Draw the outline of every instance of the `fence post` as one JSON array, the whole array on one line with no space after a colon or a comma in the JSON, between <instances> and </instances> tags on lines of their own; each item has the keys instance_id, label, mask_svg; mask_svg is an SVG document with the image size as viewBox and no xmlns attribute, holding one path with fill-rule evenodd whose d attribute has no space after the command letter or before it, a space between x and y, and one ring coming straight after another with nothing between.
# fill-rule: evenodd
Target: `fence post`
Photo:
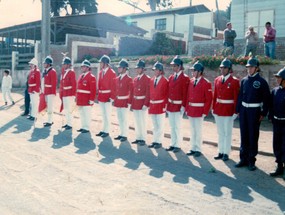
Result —
<instances>
[{"instance_id":1,"label":"fence post","mask_svg":"<svg viewBox=\"0 0 285 215\"><path fill-rule=\"evenodd\" d=\"M17 64L18 66L19 58L19 52L17 51L12 51L12 60L11 64L12 62L12 67L11 69L12 75L16 69Z\"/></svg>"}]
</instances>

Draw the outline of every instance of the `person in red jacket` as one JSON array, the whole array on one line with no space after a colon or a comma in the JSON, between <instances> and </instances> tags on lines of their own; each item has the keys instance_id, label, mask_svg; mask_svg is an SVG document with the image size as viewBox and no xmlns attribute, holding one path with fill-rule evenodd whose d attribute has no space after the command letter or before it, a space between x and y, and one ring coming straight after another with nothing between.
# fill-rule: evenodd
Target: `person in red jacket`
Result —
<instances>
[{"instance_id":1,"label":"person in red jacket","mask_svg":"<svg viewBox=\"0 0 285 215\"><path fill-rule=\"evenodd\" d=\"M119 63L118 70L119 76L115 78L115 82L113 91L112 92L114 99L114 106L116 107L118 120L120 129L120 135L119 135L113 139L118 140L122 142L127 140L128 126L129 128L128 121L127 112L132 102L133 94L133 81L131 77L127 74L128 66L128 62L124 59L122 59Z\"/></svg>"},{"instance_id":2,"label":"person in red jacket","mask_svg":"<svg viewBox=\"0 0 285 215\"><path fill-rule=\"evenodd\" d=\"M154 77L151 78L150 83L150 101L149 108L148 112L152 120L153 126L153 140L152 144L147 147L151 148L155 148L157 149L162 146L162 142L164 127L164 121L165 117L164 117L168 100L168 80L165 78L163 64L159 63L161 62L156 62L153 67L154 73Z\"/></svg>"},{"instance_id":3,"label":"person in red jacket","mask_svg":"<svg viewBox=\"0 0 285 215\"><path fill-rule=\"evenodd\" d=\"M29 119L33 121L36 119L38 111L39 101L39 97L41 81L41 76L40 72L38 68L38 62L36 58L33 58L29 63L30 67L30 71L28 77L28 92L30 96L31 102L31 113L29 117L26 118Z\"/></svg>"},{"instance_id":4,"label":"person in red jacket","mask_svg":"<svg viewBox=\"0 0 285 215\"><path fill-rule=\"evenodd\" d=\"M149 90L150 78L148 75L144 74L145 68L145 63L143 60L139 60L137 63L136 67L136 71L138 75L134 79L133 99L132 100L131 109L133 110L135 122L135 128L136 140L131 143L135 144L138 144L142 146L145 145L146 135L146 112L149 105Z\"/></svg>"},{"instance_id":5,"label":"person in red jacket","mask_svg":"<svg viewBox=\"0 0 285 215\"><path fill-rule=\"evenodd\" d=\"M188 116L190 121L191 135L191 144L192 146L190 152L186 155L193 155L198 158L201 154L202 134L202 124L205 117L209 112L211 106L213 94L212 96L212 89L211 84L208 80L203 77L204 66L201 63L197 62L191 67L193 77L190 81L189 88L188 86L187 103L186 112Z\"/></svg>"},{"instance_id":6,"label":"person in red jacket","mask_svg":"<svg viewBox=\"0 0 285 215\"><path fill-rule=\"evenodd\" d=\"M72 111L75 100L76 90L76 75L74 71L71 67L71 60L69 57L65 57L62 62L62 67L63 71L61 75L60 86L60 97L62 101L63 109L65 111L66 123L62 128L64 128L68 130L72 128Z\"/></svg>"},{"instance_id":7,"label":"person in red jacket","mask_svg":"<svg viewBox=\"0 0 285 215\"><path fill-rule=\"evenodd\" d=\"M221 63L220 68L222 75L216 78L214 82L214 93L212 111L213 115L214 115L217 127L219 139L218 140L218 155L213 158L217 160L221 159L226 162L229 158L229 154L231 150L232 136L233 123L237 116L236 111L236 106L240 87L239 84L239 80L231 75L232 65L231 61L225 58Z\"/></svg>"},{"instance_id":8,"label":"person in red jacket","mask_svg":"<svg viewBox=\"0 0 285 215\"><path fill-rule=\"evenodd\" d=\"M183 62L177 55L171 62L172 69L174 73L169 77L169 89L167 109L171 131L171 145L165 150L169 151L173 151L175 153L180 151L180 144L182 143L181 126L181 121L183 117L185 111L187 95L187 91L189 83L189 77L182 71L184 70L183 66Z\"/></svg>"},{"instance_id":9,"label":"person in red jacket","mask_svg":"<svg viewBox=\"0 0 285 215\"><path fill-rule=\"evenodd\" d=\"M56 70L52 67L53 61L52 57L48 56L47 56L44 61L43 83L43 91L45 98L45 99L47 106L48 121L44 123L44 127L50 127L53 123L53 114L54 100L56 95L57 75Z\"/></svg>"},{"instance_id":10,"label":"person in red jacket","mask_svg":"<svg viewBox=\"0 0 285 215\"><path fill-rule=\"evenodd\" d=\"M112 102L113 98L111 98L111 93L112 87L114 83L114 79L116 78L116 74L114 70L110 67L110 63L111 61L108 55L103 55L99 61L100 63L100 69L98 81L98 100L102 115L103 126L102 131L101 131L95 135L98 136L105 137L109 136L110 129L111 123L111 112Z\"/></svg>"},{"instance_id":11,"label":"person in red jacket","mask_svg":"<svg viewBox=\"0 0 285 215\"><path fill-rule=\"evenodd\" d=\"M84 60L81 65L81 69L82 73L79 78L78 80L77 87L76 99L76 103L79 108L80 117L81 121L81 128L76 131L83 133L89 133L91 120L91 108L94 104L94 102L96 95L96 77L92 74L91 73L91 64L88 60Z\"/></svg>"}]
</instances>

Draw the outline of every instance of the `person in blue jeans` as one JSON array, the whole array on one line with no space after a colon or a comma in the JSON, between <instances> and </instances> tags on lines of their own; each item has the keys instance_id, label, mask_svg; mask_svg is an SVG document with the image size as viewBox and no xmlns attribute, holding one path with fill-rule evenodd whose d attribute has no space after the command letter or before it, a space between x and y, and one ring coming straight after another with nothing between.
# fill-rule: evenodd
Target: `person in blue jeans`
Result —
<instances>
[{"instance_id":1,"label":"person in blue jeans","mask_svg":"<svg viewBox=\"0 0 285 215\"><path fill-rule=\"evenodd\" d=\"M275 40L276 36L276 32L275 28L272 27L270 22L266 22L265 27L264 36L263 34L264 40L264 54L268 57L275 59L275 48L276 44Z\"/></svg>"}]
</instances>

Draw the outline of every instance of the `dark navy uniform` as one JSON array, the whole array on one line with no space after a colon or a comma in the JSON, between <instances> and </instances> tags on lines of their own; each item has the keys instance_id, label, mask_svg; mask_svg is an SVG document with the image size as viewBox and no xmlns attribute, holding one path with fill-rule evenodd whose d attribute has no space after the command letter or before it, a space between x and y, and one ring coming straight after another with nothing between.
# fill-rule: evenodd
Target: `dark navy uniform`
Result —
<instances>
[{"instance_id":1,"label":"dark navy uniform","mask_svg":"<svg viewBox=\"0 0 285 215\"><path fill-rule=\"evenodd\" d=\"M266 116L268 112L270 99L270 92L268 84L257 72L254 76L249 76L249 75L242 79L241 84L240 92L239 94L237 108L236 112L239 113L240 121L240 132L241 138L240 155L240 159L241 163L245 164L254 165L256 160L256 156L258 152L258 145L260 122L260 116Z\"/></svg>"},{"instance_id":2,"label":"dark navy uniform","mask_svg":"<svg viewBox=\"0 0 285 215\"><path fill-rule=\"evenodd\" d=\"M280 164L285 163L285 88L283 88L279 86L273 89L271 95L271 105L270 112L269 116L272 121L273 125L273 151L276 158L276 163Z\"/></svg>"}]
</instances>

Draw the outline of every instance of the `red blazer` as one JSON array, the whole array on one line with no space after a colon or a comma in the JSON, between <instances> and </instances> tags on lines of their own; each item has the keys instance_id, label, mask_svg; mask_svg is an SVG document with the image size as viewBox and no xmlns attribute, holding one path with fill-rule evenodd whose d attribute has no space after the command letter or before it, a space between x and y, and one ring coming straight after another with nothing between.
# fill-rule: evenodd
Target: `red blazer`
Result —
<instances>
[{"instance_id":1,"label":"red blazer","mask_svg":"<svg viewBox=\"0 0 285 215\"><path fill-rule=\"evenodd\" d=\"M238 96L240 88L239 80L234 77L230 75L228 79L223 83L222 82L222 76L217 77L214 82L214 90L213 105L212 109L213 109L214 114L217 114L219 116L231 116L236 112L236 108Z\"/></svg>"},{"instance_id":2,"label":"red blazer","mask_svg":"<svg viewBox=\"0 0 285 215\"><path fill-rule=\"evenodd\" d=\"M149 114L160 114L165 113L166 107L168 100L168 91L169 84L167 79L163 76L161 76L161 78L156 87L154 87L155 77L152 77L150 81L150 98L149 111L148 109Z\"/></svg>"},{"instance_id":3,"label":"red blazer","mask_svg":"<svg viewBox=\"0 0 285 215\"><path fill-rule=\"evenodd\" d=\"M149 90L150 84L150 77L144 74L143 74L141 78L138 81L138 77L135 77L134 79L134 83L133 96L131 108L134 110L141 110L143 106L144 105L148 107L149 105L149 94L150 94ZM144 97L146 98L143 98Z\"/></svg>"},{"instance_id":4,"label":"red blazer","mask_svg":"<svg viewBox=\"0 0 285 215\"><path fill-rule=\"evenodd\" d=\"M75 96L76 94L76 76L74 71L72 70L66 70L65 72L64 70L61 76L60 85L60 98L70 96Z\"/></svg>"},{"instance_id":5,"label":"red blazer","mask_svg":"<svg viewBox=\"0 0 285 215\"><path fill-rule=\"evenodd\" d=\"M186 105L187 95L187 91L189 83L189 77L182 72L177 79L178 80L174 80L175 76L173 73L169 78L169 89L168 98L167 111L172 112L179 112L181 108L181 106L185 107Z\"/></svg>"},{"instance_id":6,"label":"red blazer","mask_svg":"<svg viewBox=\"0 0 285 215\"><path fill-rule=\"evenodd\" d=\"M186 111L188 116L193 117L202 117L203 114L207 115L210 109L213 95L212 94L212 89L211 84L208 80L203 77L202 76L200 80L194 88L194 78L191 79L190 82L188 89ZM191 103L192 105L188 104Z\"/></svg>"},{"instance_id":7,"label":"red blazer","mask_svg":"<svg viewBox=\"0 0 285 215\"><path fill-rule=\"evenodd\" d=\"M123 107L127 107L129 106L127 105L132 103L133 93L133 82L132 78L128 75L127 74L121 79L123 80L120 80L120 76L116 77L114 87L112 91L112 98L114 98L114 106L117 107L121 108Z\"/></svg>"},{"instance_id":8,"label":"red blazer","mask_svg":"<svg viewBox=\"0 0 285 215\"><path fill-rule=\"evenodd\" d=\"M98 91L98 101L101 102L108 102L110 99L112 94L111 93L112 88L114 84L114 79L116 78L116 74L113 69L109 68L106 72L104 76L102 75L103 73L102 69L99 74ZM114 99L113 97L112 99Z\"/></svg>"},{"instance_id":9,"label":"red blazer","mask_svg":"<svg viewBox=\"0 0 285 215\"><path fill-rule=\"evenodd\" d=\"M55 69L51 67L47 72L44 72L44 95L50 95L52 94L56 95L57 76L56 71Z\"/></svg>"},{"instance_id":10,"label":"red blazer","mask_svg":"<svg viewBox=\"0 0 285 215\"><path fill-rule=\"evenodd\" d=\"M86 75L82 74L80 76L78 80L77 86L76 101L77 105L80 106L90 106L89 101L94 101L96 96L96 77L88 71Z\"/></svg>"},{"instance_id":11,"label":"red blazer","mask_svg":"<svg viewBox=\"0 0 285 215\"><path fill-rule=\"evenodd\" d=\"M28 92L31 93L35 92L39 93L40 91L41 79L41 75L39 69L38 69L34 68L36 69L30 71L28 79Z\"/></svg>"}]
</instances>

